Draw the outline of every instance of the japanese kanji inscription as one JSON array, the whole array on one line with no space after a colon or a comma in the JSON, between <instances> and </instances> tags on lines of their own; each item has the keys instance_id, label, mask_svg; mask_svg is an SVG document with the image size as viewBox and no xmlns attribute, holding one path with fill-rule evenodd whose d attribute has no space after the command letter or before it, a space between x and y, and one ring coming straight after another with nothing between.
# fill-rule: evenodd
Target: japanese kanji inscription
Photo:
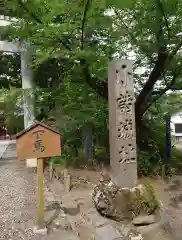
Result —
<instances>
[{"instance_id":1,"label":"japanese kanji inscription","mask_svg":"<svg viewBox=\"0 0 182 240\"><path fill-rule=\"evenodd\" d=\"M58 156L61 154L61 150L60 135L59 133L52 129L48 126L42 123L38 122L37 122L31 126L27 129L17 135L16 143L17 149L17 155L18 159L22 160L30 158L45 158L53 156Z\"/></svg>"}]
</instances>

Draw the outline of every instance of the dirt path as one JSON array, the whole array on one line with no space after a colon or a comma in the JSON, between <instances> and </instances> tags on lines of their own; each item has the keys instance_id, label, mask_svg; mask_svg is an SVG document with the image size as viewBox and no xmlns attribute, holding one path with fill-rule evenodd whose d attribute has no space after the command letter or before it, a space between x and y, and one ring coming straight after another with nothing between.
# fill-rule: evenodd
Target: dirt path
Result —
<instances>
[{"instance_id":1,"label":"dirt path","mask_svg":"<svg viewBox=\"0 0 182 240\"><path fill-rule=\"evenodd\" d=\"M160 230L157 232L154 231L151 235L151 239L146 240L151 240L155 239L160 240L181 240L182 224L182 176L174 176L167 182L161 179L153 180L150 179L155 187L158 198L163 204L165 214L163 216L163 220L165 223L165 227L164 231ZM67 203L73 200L75 195L79 199L84 199L85 206L81 206L81 212L90 207L91 207L91 191L87 189L77 189L62 197L63 202ZM88 177L93 184L97 183L100 175L98 172L84 171L73 171L74 175L78 174L79 175Z\"/></svg>"},{"instance_id":2,"label":"dirt path","mask_svg":"<svg viewBox=\"0 0 182 240\"><path fill-rule=\"evenodd\" d=\"M166 214L164 217L164 221L166 222L166 230L170 232L172 236L172 239L176 239L178 240L182 239L181 237L182 229L182 176L174 176L167 182L164 181L160 179L153 181L155 180L152 181L156 189L157 195L158 197L161 201L164 206L164 207Z\"/></svg>"}]
</instances>

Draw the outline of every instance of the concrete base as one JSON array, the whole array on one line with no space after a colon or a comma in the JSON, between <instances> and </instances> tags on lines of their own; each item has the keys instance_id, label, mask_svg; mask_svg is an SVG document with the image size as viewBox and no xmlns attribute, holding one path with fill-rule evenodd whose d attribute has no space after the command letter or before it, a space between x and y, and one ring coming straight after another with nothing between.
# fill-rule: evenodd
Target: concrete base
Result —
<instances>
[{"instance_id":1,"label":"concrete base","mask_svg":"<svg viewBox=\"0 0 182 240\"><path fill-rule=\"evenodd\" d=\"M36 167L37 167L37 159L36 158L34 159L26 159L26 167L31 167L29 168Z\"/></svg>"},{"instance_id":2,"label":"concrete base","mask_svg":"<svg viewBox=\"0 0 182 240\"><path fill-rule=\"evenodd\" d=\"M41 229L36 226L33 228L33 232L34 234L47 235L47 228L46 227L42 229Z\"/></svg>"}]
</instances>

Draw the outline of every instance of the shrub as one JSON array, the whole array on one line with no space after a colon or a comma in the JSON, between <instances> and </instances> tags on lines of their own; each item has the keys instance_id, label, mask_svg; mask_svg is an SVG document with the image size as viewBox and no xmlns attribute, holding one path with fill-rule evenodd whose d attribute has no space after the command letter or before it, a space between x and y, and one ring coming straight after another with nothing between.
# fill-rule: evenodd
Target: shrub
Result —
<instances>
[{"instance_id":1,"label":"shrub","mask_svg":"<svg viewBox=\"0 0 182 240\"><path fill-rule=\"evenodd\" d=\"M59 156L51 157L50 161L53 161L51 162L55 164L66 165L66 159L64 155Z\"/></svg>"}]
</instances>

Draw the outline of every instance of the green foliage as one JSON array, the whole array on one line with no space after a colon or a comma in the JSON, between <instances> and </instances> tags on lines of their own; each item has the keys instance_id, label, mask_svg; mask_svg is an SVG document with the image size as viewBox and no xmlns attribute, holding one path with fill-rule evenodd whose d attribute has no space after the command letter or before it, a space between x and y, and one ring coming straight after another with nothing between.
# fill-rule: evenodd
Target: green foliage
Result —
<instances>
[{"instance_id":1,"label":"green foliage","mask_svg":"<svg viewBox=\"0 0 182 240\"><path fill-rule=\"evenodd\" d=\"M94 126L97 143L105 148L108 141L108 135L107 122L108 118L107 103L107 70L108 62L114 58L129 58L128 56L134 55L134 78L136 97L136 107L137 129L144 124L146 131L139 131L142 144L139 154L138 166L140 174L148 174L158 170L164 157L164 147L165 115L168 113L172 114L180 110L182 106L182 99L180 95L175 93L169 95L165 94L168 90L182 89L182 83L182 58L179 52L182 42L180 34L182 23L181 9L182 5L181 1L175 0L158 1L138 0L86 0L63 1L53 0L38 0L24 1L6 0L4 6L20 20L8 27L6 34L9 39L28 39L35 48L33 59L33 67L35 74L35 81L37 88L35 89L36 113L43 107L48 113L47 123L51 124L60 131L62 136L66 161L74 161L78 156L78 150L82 146L81 129L88 123ZM17 56L13 55L7 58L1 55L0 63L2 67L0 71L0 79L3 87L20 86L20 62ZM6 95L6 103L5 120L8 125L20 129L23 120L22 116L15 116L14 112L18 107L16 103L19 98L12 88L10 97ZM180 158L175 151L175 161ZM100 155L96 147L96 156Z\"/></svg>"},{"instance_id":2,"label":"green foliage","mask_svg":"<svg viewBox=\"0 0 182 240\"><path fill-rule=\"evenodd\" d=\"M147 146L144 151L138 151L138 170L140 175L146 176L152 174L161 175L162 169L162 164L166 164L165 159L165 123L166 115L169 114L172 116L175 113L180 111L182 106L182 99L181 94L175 93L164 95L162 99L158 99L149 109L148 114L149 120L147 121L148 137L149 141ZM176 148L174 144L175 144L174 138L172 136L172 157L168 165L166 175L170 175L174 172L174 168L177 167L180 162L181 157L179 152Z\"/></svg>"},{"instance_id":3,"label":"green foliage","mask_svg":"<svg viewBox=\"0 0 182 240\"><path fill-rule=\"evenodd\" d=\"M5 112L3 113L4 119L4 124L7 126L9 135L10 134L15 134L23 129L23 113L22 115L23 110L22 97L22 93L20 89L12 88L10 90L2 89L0 91L0 99L1 97L0 108Z\"/></svg>"},{"instance_id":4,"label":"green foliage","mask_svg":"<svg viewBox=\"0 0 182 240\"><path fill-rule=\"evenodd\" d=\"M0 66L1 64L0 71L0 87L8 89L12 87L21 87L21 83L20 68L20 55L18 54L10 54L0 53Z\"/></svg>"},{"instance_id":5,"label":"green foliage","mask_svg":"<svg viewBox=\"0 0 182 240\"><path fill-rule=\"evenodd\" d=\"M53 164L55 164L66 165L66 161L64 155L60 155L62 156L51 157L50 160Z\"/></svg>"}]
</instances>

